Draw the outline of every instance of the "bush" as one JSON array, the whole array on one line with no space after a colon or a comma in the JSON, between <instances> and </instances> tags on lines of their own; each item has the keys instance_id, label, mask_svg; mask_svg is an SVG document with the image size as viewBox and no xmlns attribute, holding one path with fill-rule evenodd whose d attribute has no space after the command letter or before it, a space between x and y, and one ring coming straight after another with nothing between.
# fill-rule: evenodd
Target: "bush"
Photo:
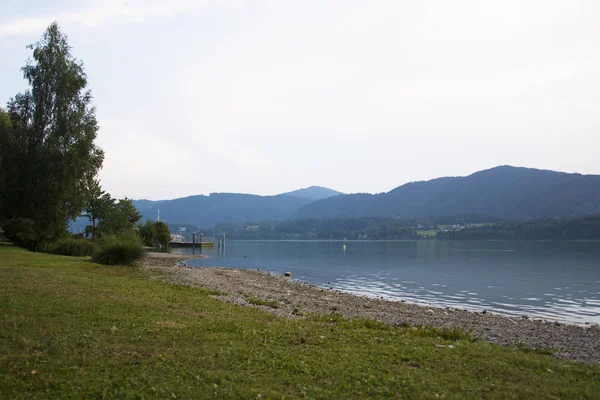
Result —
<instances>
[{"instance_id":1,"label":"bush","mask_svg":"<svg viewBox=\"0 0 600 400\"><path fill-rule=\"evenodd\" d=\"M12 218L6 222L3 228L5 237L10 241L15 243L17 245L32 250L38 251L44 249L45 245L40 237L37 233L35 223L34 221L28 218Z\"/></svg>"},{"instance_id":2,"label":"bush","mask_svg":"<svg viewBox=\"0 0 600 400\"><path fill-rule=\"evenodd\" d=\"M139 234L141 237L145 245L155 247L159 246L162 247L168 247L170 242L170 232L167 224L160 221L155 222L148 220L142 225L138 225Z\"/></svg>"},{"instance_id":3,"label":"bush","mask_svg":"<svg viewBox=\"0 0 600 400\"><path fill-rule=\"evenodd\" d=\"M105 236L99 240L98 248L94 253L92 258L94 262L107 265L131 265L136 261L142 258L144 254L141 239L134 230L127 230L121 232L116 235Z\"/></svg>"},{"instance_id":4,"label":"bush","mask_svg":"<svg viewBox=\"0 0 600 400\"><path fill-rule=\"evenodd\" d=\"M152 220L148 220L142 225L138 225L139 234L141 238L145 245L150 246L156 246L156 229L155 224Z\"/></svg>"},{"instance_id":5,"label":"bush","mask_svg":"<svg viewBox=\"0 0 600 400\"><path fill-rule=\"evenodd\" d=\"M58 241L50 247L50 253L62 255L81 257L86 256L92 256L96 248L95 243L90 240L85 239L67 238Z\"/></svg>"},{"instance_id":6,"label":"bush","mask_svg":"<svg viewBox=\"0 0 600 400\"><path fill-rule=\"evenodd\" d=\"M163 222L159 221L158 220L155 224L156 235L156 239L159 245L163 247L168 247L170 243L170 232L168 226L168 225Z\"/></svg>"}]
</instances>

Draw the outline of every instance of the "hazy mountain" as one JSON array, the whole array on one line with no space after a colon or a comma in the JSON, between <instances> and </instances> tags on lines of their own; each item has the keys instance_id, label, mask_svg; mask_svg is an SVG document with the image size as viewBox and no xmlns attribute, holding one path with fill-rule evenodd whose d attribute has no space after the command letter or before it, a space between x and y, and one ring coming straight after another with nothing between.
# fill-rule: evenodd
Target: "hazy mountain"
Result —
<instances>
[{"instance_id":1,"label":"hazy mountain","mask_svg":"<svg viewBox=\"0 0 600 400\"><path fill-rule=\"evenodd\" d=\"M343 217L417 217L455 215L469 213L479 213L505 217L535 217L587 215L600 212L600 176L562 173L553 171L503 166L477 172L465 177L450 177L418 182L408 183L389 192L375 195L365 194L342 195L313 202L302 207L294 214L293 218L320 218Z\"/></svg>"},{"instance_id":2,"label":"hazy mountain","mask_svg":"<svg viewBox=\"0 0 600 400\"><path fill-rule=\"evenodd\" d=\"M192 196L170 200L151 202L147 200L133 201L135 205L145 218L156 219L159 208L161 220L173 224L186 224L199 225L203 227L210 227L217 223L234 223L238 224L251 221L274 220L281 220L289 218L296 210L312 201L307 198L288 195L262 196L246 194L224 193L213 193L208 196L200 195Z\"/></svg>"},{"instance_id":3,"label":"hazy mountain","mask_svg":"<svg viewBox=\"0 0 600 400\"><path fill-rule=\"evenodd\" d=\"M600 176L562 173L553 171L501 166L462 177L449 177L405 184L387 193L375 194L353 194L345 195L330 189L314 186L274 196L226 193L214 193L208 196L200 195L161 201L135 200L134 204L145 218L156 219L158 208L162 220L172 224L190 224L208 228L220 223L242 224L250 222L308 218L371 217L397 218L481 214L507 218L578 216L600 213ZM79 232L88 222L80 218L73 226L73 231Z\"/></svg>"},{"instance_id":4,"label":"hazy mountain","mask_svg":"<svg viewBox=\"0 0 600 400\"><path fill-rule=\"evenodd\" d=\"M317 200L324 199L335 196L343 194L343 193L328 188L317 186L309 186L311 187L296 190L291 192L283 193L283 195L288 195L307 198L311 200Z\"/></svg>"},{"instance_id":5,"label":"hazy mountain","mask_svg":"<svg viewBox=\"0 0 600 400\"><path fill-rule=\"evenodd\" d=\"M154 201L152 200L141 199L139 200L134 200L134 204L138 210L138 211L143 212L144 210L149 209L155 207L159 204L165 200Z\"/></svg>"}]
</instances>

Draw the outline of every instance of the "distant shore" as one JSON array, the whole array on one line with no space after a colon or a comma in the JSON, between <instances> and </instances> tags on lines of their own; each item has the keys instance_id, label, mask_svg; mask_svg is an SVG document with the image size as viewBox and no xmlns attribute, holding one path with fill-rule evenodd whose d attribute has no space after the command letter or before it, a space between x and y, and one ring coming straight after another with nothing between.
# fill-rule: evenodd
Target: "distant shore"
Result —
<instances>
[{"instance_id":1,"label":"distant shore","mask_svg":"<svg viewBox=\"0 0 600 400\"><path fill-rule=\"evenodd\" d=\"M302 282L256 270L204 267L185 268L186 260L202 256L158 255L150 252L142 262L142 267L149 270L164 272L168 280L175 283L208 288L223 293L215 296L224 301L242 306L258 307L280 316L291 318L301 318L306 313L328 314L335 312L350 318L364 318L380 320L395 326L424 326L449 329L458 328L488 342L511 347L522 347L551 353L556 356L580 362L600 364L600 327L596 325L583 326L518 317L508 317L482 312L474 312L452 308L438 308L397 301L375 299L322 288ZM270 304L277 304L277 309L271 306L250 304L248 296L261 299ZM183 268L173 268L178 265Z\"/></svg>"}]
</instances>

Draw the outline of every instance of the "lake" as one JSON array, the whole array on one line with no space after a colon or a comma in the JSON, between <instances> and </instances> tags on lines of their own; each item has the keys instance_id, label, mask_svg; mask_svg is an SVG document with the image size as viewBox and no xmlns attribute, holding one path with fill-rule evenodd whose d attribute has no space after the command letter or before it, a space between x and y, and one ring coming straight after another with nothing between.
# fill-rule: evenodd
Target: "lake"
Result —
<instances>
[{"instance_id":1,"label":"lake","mask_svg":"<svg viewBox=\"0 0 600 400\"><path fill-rule=\"evenodd\" d=\"M506 315L527 315L531 317L579 323L600 323L600 242L594 241L315 241L241 241L229 240L223 253L220 249L203 249L208 258L190 261L189 265L229 267L266 270L281 274L287 271L292 272L294 278L320 286L365 295L432 305L473 310L485 310ZM193 249L173 249L173 252L191 253Z\"/></svg>"}]
</instances>

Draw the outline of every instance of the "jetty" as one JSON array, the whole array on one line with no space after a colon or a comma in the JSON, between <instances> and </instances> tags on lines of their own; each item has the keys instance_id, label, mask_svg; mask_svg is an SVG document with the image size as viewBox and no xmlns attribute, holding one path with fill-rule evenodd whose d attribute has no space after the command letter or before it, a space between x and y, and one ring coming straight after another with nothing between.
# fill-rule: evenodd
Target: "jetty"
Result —
<instances>
[{"instance_id":1,"label":"jetty","mask_svg":"<svg viewBox=\"0 0 600 400\"><path fill-rule=\"evenodd\" d=\"M193 233L191 242L182 236L178 235L171 235L170 247L215 247L216 243L215 238L211 237L204 237L201 233L197 241L196 233Z\"/></svg>"}]
</instances>

